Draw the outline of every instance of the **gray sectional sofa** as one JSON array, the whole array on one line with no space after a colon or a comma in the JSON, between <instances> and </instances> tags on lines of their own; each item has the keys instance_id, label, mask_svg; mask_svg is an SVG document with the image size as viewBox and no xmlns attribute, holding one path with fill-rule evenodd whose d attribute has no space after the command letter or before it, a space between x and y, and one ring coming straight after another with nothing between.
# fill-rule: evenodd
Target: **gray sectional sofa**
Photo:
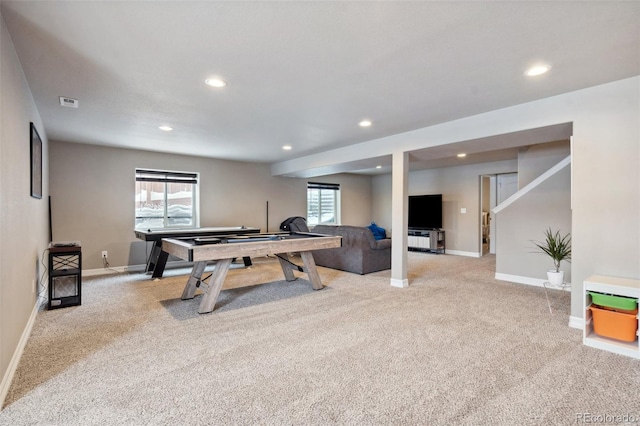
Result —
<instances>
[{"instance_id":1,"label":"gray sectional sofa","mask_svg":"<svg viewBox=\"0 0 640 426\"><path fill-rule=\"evenodd\" d=\"M314 260L317 265L360 274L365 274L391 268L391 239L375 240L371 230L365 227L361 227L344 225L340 226L324 225L316 225L311 232L322 234L342 236L342 247L338 248L313 251Z\"/></svg>"}]
</instances>

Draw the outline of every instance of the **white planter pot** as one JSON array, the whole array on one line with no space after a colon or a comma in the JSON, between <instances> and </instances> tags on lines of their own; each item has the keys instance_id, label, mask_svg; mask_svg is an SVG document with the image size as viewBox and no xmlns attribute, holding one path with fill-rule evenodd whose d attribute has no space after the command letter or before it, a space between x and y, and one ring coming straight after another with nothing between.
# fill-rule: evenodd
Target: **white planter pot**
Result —
<instances>
[{"instance_id":1,"label":"white planter pot","mask_svg":"<svg viewBox=\"0 0 640 426\"><path fill-rule=\"evenodd\" d=\"M547 271L548 282L553 286L562 286L564 281L564 271L561 271L557 272L554 270L551 270Z\"/></svg>"}]
</instances>

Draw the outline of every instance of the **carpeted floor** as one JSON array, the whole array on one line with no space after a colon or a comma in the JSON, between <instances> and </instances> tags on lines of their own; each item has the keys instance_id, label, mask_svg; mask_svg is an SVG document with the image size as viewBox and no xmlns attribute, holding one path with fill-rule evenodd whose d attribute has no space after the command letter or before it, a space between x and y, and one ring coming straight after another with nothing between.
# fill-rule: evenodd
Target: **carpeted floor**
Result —
<instances>
[{"instance_id":1,"label":"carpeted floor","mask_svg":"<svg viewBox=\"0 0 640 426\"><path fill-rule=\"evenodd\" d=\"M319 267L325 289L314 292L304 275L294 282L285 282L275 258L256 258L250 272L238 266L230 272L213 314L198 315L199 296L187 302L180 299L188 270L169 271L171 276L153 282L144 274L126 274L84 279L82 306L40 312L0 417L1 425L193 425L240 424L465 425L494 424L505 425L572 424L601 419L634 419L640 423L640 361L583 346L581 332L568 327L570 293L550 291L554 314L549 313L543 289L493 280L495 259L490 255L480 259L410 252L409 257L409 289L391 288L389 270L362 276Z\"/></svg>"}]
</instances>

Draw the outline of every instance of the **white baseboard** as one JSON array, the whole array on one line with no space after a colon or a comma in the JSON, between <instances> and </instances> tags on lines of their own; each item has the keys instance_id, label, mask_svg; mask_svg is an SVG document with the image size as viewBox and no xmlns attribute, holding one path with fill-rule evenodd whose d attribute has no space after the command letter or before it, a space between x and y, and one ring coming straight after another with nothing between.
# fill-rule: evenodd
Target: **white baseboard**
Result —
<instances>
[{"instance_id":1,"label":"white baseboard","mask_svg":"<svg viewBox=\"0 0 640 426\"><path fill-rule=\"evenodd\" d=\"M82 276L85 277L95 276L106 275L117 273L136 273L143 272L147 269L145 264L141 264L139 265L134 265L113 267L96 269L90 269L82 271ZM192 263L185 261L176 261L167 263L165 270L166 269L185 267L192 265Z\"/></svg>"},{"instance_id":2,"label":"white baseboard","mask_svg":"<svg viewBox=\"0 0 640 426\"><path fill-rule=\"evenodd\" d=\"M397 279L391 278L390 283L390 284L392 287L403 288L407 288L409 285L408 279Z\"/></svg>"},{"instance_id":3,"label":"white baseboard","mask_svg":"<svg viewBox=\"0 0 640 426\"><path fill-rule=\"evenodd\" d=\"M39 300L36 302L16 348L0 384L0 411L4 405L4 402L7 395L14 376L25 347L30 336L39 308L40 304Z\"/></svg>"},{"instance_id":4,"label":"white baseboard","mask_svg":"<svg viewBox=\"0 0 640 426\"><path fill-rule=\"evenodd\" d=\"M94 276L107 275L117 273L121 273L134 272L131 267L110 267L108 268L94 269L86 270L88 269L82 270L82 277L88 277ZM144 272L144 267L140 270Z\"/></svg>"},{"instance_id":5,"label":"white baseboard","mask_svg":"<svg viewBox=\"0 0 640 426\"><path fill-rule=\"evenodd\" d=\"M495 279L497 280L506 281L516 283L530 285L540 287L544 287L543 283L547 280L528 277L499 273L495 272ZM571 286L569 284L563 291L571 291Z\"/></svg>"},{"instance_id":6,"label":"white baseboard","mask_svg":"<svg viewBox=\"0 0 640 426\"><path fill-rule=\"evenodd\" d=\"M584 318L575 317L570 315L569 320L569 327L582 330L584 329Z\"/></svg>"},{"instance_id":7,"label":"white baseboard","mask_svg":"<svg viewBox=\"0 0 640 426\"><path fill-rule=\"evenodd\" d=\"M479 258L482 255L478 252L472 252L453 250L445 249L445 254L455 255L462 256Z\"/></svg>"}]
</instances>

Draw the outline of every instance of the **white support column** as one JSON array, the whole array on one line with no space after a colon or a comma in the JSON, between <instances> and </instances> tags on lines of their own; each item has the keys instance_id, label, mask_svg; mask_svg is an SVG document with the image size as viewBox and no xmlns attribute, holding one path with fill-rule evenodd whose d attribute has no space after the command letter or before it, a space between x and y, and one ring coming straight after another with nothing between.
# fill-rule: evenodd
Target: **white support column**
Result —
<instances>
[{"instance_id":1,"label":"white support column","mask_svg":"<svg viewBox=\"0 0 640 426\"><path fill-rule=\"evenodd\" d=\"M392 251L391 286L404 288L409 286L407 269L408 249L408 152L394 152L392 159L392 224L391 228L392 236Z\"/></svg>"}]
</instances>

